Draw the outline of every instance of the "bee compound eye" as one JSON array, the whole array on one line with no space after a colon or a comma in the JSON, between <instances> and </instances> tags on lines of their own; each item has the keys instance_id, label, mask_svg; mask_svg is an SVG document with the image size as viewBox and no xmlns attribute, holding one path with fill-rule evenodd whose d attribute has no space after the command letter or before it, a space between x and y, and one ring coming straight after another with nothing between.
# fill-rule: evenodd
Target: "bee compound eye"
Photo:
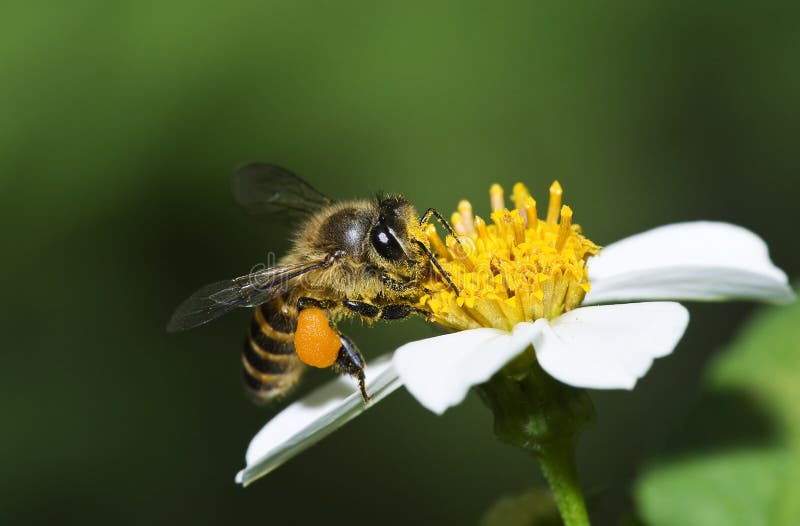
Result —
<instances>
[{"instance_id":1,"label":"bee compound eye","mask_svg":"<svg viewBox=\"0 0 800 526\"><path fill-rule=\"evenodd\" d=\"M404 256L404 252L397 239L385 225L379 224L372 229L370 236L370 241L377 252L384 258L391 261L396 261L400 259Z\"/></svg>"}]
</instances>

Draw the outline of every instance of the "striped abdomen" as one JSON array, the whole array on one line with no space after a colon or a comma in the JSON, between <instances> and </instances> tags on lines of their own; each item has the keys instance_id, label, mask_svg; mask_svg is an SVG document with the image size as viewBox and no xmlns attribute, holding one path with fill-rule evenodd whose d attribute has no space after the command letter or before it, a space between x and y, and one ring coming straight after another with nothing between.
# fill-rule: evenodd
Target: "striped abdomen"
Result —
<instances>
[{"instance_id":1,"label":"striped abdomen","mask_svg":"<svg viewBox=\"0 0 800 526\"><path fill-rule=\"evenodd\" d=\"M256 307L245 344L242 358L244 369L244 383L249 393L258 401L265 402L284 394L296 383L304 366L295 353L293 340L296 323L296 309L286 308L281 297L270 302Z\"/></svg>"}]
</instances>

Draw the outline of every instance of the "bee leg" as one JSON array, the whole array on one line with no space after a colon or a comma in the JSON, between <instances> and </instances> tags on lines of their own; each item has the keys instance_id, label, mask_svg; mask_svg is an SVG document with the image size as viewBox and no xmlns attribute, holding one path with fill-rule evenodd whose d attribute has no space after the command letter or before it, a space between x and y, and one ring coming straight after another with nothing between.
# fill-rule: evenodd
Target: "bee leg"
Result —
<instances>
[{"instance_id":1,"label":"bee leg","mask_svg":"<svg viewBox=\"0 0 800 526\"><path fill-rule=\"evenodd\" d=\"M365 364L364 359L356 345L346 335L340 335L342 346L339 351L335 366L338 371L343 374L347 374L357 379L364 403L369 402L370 398L366 392L364 368Z\"/></svg>"},{"instance_id":2,"label":"bee leg","mask_svg":"<svg viewBox=\"0 0 800 526\"><path fill-rule=\"evenodd\" d=\"M329 300L321 300L309 297L300 297L297 302L297 308L298 312L306 308L313 307L328 311L335 306L336 306L336 302Z\"/></svg>"},{"instance_id":3,"label":"bee leg","mask_svg":"<svg viewBox=\"0 0 800 526\"><path fill-rule=\"evenodd\" d=\"M395 320L403 319L412 314L419 314L428 317L428 313L422 310L407 304L393 304L387 305L382 308L362 301L346 300L341 303L344 307L364 317L372 319Z\"/></svg>"},{"instance_id":4,"label":"bee leg","mask_svg":"<svg viewBox=\"0 0 800 526\"><path fill-rule=\"evenodd\" d=\"M366 302L351 300L343 300L342 306L366 318L373 319L377 319L381 313L381 308Z\"/></svg>"},{"instance_id":5,"label":"bee leg","mask_svg":"<svg viewBox=\"0 0 800 526\"><path fill-rule=\"evenodd\" d=\"M416 239L412 239L421 249L425 253L427 257L457 296L461 293L452 280L448 272L443 268L429 248L422 242ZM456 240L460 243L457 237Z\"/></svg>"},{"instance_id":6,"label":"bee leg","mask_svg":"<svg viewBox=\"0 0 800 526\"><path fill-rule=\"evenodd\" d=\"M455 232L453 228L450 224L437 210L433 208L429 208L420 220L420 225L426 225L430 220L431 216L434 216L447 231L451 235L458 241L458 237Z\"/></svg>"},{"instance_id":7,"label":"bee leg","mask_svg":"<svg viewBox=\"0 0 800 526\"><path fill-rule=\"evenodd\" d=\"M380 318L384 320L394 320L403 319L412 314L419 314L428 317L428 313L422 310L407 304L392 304L382 307Z\"/></svg>"},{"instance_id":8,"label":"bee leg","mask_svg":"<svg viewBox=\"0 0 800 526\"><path fill-rule=\"evenodd\" d=\"M346 336L340 333L333 325L329 326L335 333L334 339L338 335L341 346L332 365L336 372L354 377L358 382L360 391L365 403L370 400L366 390L364 369L365 365L364 359L356 345ZM307 297L300 297L297 302L298 311L315 308L326 311L336 307L339 303L329 300L323 300ZM297 347L298 343L295 338L295 349L301 360L310 365L320 367L324 366L317 363L308 361L303 356L301 349ZM299 322L295 335L303 330ZM324 364L325 367L331 366L330 362ZM322 312L321 316L327 316Z\"/></svg>"},{"instance_id":9,"label":"bee leg","mask_svg":"<svg viewBox=\"0 0 800 526\"><path fill-rule=\"evenodd\" d=\"M381 283L386 286L390 289L395 292L405 292L415 287L415 283L412 281L402 281L395 279L383 272L380 276Z\"/></svg>"}]
</instances>

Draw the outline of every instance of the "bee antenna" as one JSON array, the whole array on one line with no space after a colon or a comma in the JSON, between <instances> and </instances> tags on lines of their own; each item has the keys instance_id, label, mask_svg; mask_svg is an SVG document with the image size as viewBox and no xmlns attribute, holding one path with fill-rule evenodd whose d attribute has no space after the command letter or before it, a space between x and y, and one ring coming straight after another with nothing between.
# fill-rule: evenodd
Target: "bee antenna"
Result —
<instances>
[{"instance_id":1,"label":"bee antenna","mask_svg":"<svg viewBox=\"0 0 800 526\"><path fill-rule=\"evenodd\" d=\"M444 279L455 293L458 297L460 294L460 292L456 285L453 282L450 276L442 267L435 256L425 244L417 239L413 239L414 242L419 245Z\"/></svg>"}]
</instances>

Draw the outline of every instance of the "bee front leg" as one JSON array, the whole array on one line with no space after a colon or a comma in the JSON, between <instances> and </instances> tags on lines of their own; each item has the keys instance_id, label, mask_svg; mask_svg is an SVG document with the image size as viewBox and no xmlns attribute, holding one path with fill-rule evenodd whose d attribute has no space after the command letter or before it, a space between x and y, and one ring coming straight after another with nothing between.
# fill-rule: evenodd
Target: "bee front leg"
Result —
<instances>
[{"instance_id":1,"label":"bee front leg","mask_svg":"<svg viewBox=\"0 0 800 526\"><path fill-rule=\"evenodd\" d=\"M384 285L393 291L399 293L406 292L412 289L415 285L414 281L401 281L394 278L385 273L381 273L380 278L383 285Z\"/></svg>"},{"instance_id":2,"label":"bee front leg","mask_svg":"<svg viewBox=\"0 0 800 526\"><path fill-rule=\"evenodd\" d=\"M380 307L366 302L351 300L346 300L342 302L342 306L366 318L372 319L393 320L403 319L413 314L419 314L428 317L428 313L411 305L400 303L387 305Z\"/></svg>"},{"instance_id":3,"label":"bee front leg","mask_svg":"<svg viewBox=\"0 0 800 526\"><path fill-rule=\"evenodd\" d=\"M420 226L426 225L430 220L431 216L434 216L447 231L451 235L458 241L458 237L452 226L450 224L435 208L429 208L425 213L420 220Z\"/></svg>"}]
</instances>

